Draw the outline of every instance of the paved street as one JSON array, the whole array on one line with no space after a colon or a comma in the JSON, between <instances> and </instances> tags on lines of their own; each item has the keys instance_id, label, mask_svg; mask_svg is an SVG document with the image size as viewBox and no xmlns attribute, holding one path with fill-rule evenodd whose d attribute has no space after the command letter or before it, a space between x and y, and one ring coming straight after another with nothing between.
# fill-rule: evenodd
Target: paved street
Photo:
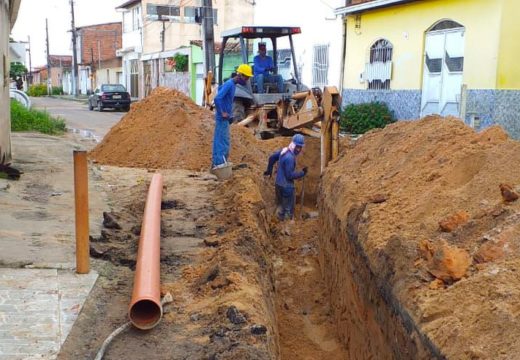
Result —
<instances>
[{"instance_id":1,"label":"paved street","mask_svg":"<svg viewBox=\"0 0 520 360\"><path fill-rule=\"evenodd\" d=\"M115 111L111 109L101 112L93 111L89 111L86 103L75 101L66 100L54 98L40 97L36 98L32 97L31 101L34 108L47 110L51 114L55 116L59 116L65 119L67 126L70 130L84 131L82 134L86 136L92 135L99 140L109 131L112 126L118 122L125 112Z\"/></svg>"}]
</instances>

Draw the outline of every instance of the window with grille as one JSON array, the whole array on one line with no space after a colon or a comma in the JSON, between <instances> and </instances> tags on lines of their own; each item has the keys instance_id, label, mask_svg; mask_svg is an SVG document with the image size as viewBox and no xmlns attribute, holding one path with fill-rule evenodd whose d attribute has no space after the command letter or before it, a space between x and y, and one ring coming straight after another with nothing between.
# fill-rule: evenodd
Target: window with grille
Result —
<instances>
[{"instance_id":1,"label":"window with grille","mask_svg":"<svg viewBox=\"0 0 520 360\"><path fill-rule=\"evenodd\" d=\"M184 6L184 22L189 23L196 23L197 7L190 6L186 6L185 8Z\"/></svg>"},{"instance_id":2,"label":"window with grille","mask_svg":"<svg viewBox=\"0 0 520 360\"><path fill-rule=\"evenodd\" d=\"M365 67L364 79L365 79L368 85L368 89L385 90L390 89L390 84L392 73L392 64L393 46L388 40L384 39L377 40L370 48L369 61Z\"/></svg>"},{"instance_id":3,"label":"window with grille","mask_svg":"<svg viewBox=\"0 0 520 360\"><path fill-rule=\"evenodd\" d=\"M137 60L130 60L130 93L132 97L138 97L139 75L139 61Z\"/></svg>"},{"instance_id":4,"label":"window with grille","mask_svg":"<svg viewBox=\"0 0 520 360\"><path fill-rule=\"evenodd\" d=\"M329 53L329 44L325 45L315 45L313 51L313 64L312 71L313 83L313 87L326 86L328 83Z\"/></svg>"},{"instance_id":5,"label":"window with grille","mask_svg":"<svg viewBox=\"0 0 520 360\"><path fill-rule=\"evenodd\" d=\"M139 5L138 7L134 7L132 10L132 30L138 30L140 27L140 11L141 9Z\"/></svg>"},{"instance_id":6,"label":"window with grille","mask_svg":"<svg viewBox=\"0 0 520 360\"><path fill-rule=\"evenodd\" d=\"M147 4L147 14L149 19L156 20L168 20L178 22L180 21L180 7L172 5L165 5Z\"/></svg>"}]
</instances>

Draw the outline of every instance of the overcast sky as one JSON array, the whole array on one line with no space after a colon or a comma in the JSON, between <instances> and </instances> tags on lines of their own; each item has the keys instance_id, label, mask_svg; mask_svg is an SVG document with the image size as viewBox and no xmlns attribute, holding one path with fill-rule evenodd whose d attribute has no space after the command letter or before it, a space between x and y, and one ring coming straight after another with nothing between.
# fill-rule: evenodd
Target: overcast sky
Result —
<instances>
[{"instance_id":1,"label":"overcast sky","mask_svg":"<svg viewBox=\"0 0 520 360\"><path fill-rule=\"evenodd\" d=\"M72 55L70 31L71 25L70 0L22 0L16 23L10 36L17 41L26 41L30 35L32 59L32 68L46 64L45 39L45 19L48 18L50 55ZM75 0L75 26L83 26L123 20L121 13L115 11L115 7L125 2L125 0ZM29 64L27 59L27 68Z\"/></svg>"}]
</instances>

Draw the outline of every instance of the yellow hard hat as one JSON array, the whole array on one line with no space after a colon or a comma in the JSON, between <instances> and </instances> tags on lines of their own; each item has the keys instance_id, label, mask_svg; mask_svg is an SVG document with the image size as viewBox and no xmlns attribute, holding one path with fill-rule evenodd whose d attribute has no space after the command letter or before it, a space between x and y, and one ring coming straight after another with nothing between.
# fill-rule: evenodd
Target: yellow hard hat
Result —
<instances>
[{"instance_id":1,"label":"yellow hard hat","mask_svg":"<svg viewBox=\"0 0 520 360\"><path fill-rule=\"evenodd\" d=\"M238 73L248 77L252 77L253 75L251 66L247 64L242 64L240 65L239 65L236 71Z\"/></svg>"}]
</instances>

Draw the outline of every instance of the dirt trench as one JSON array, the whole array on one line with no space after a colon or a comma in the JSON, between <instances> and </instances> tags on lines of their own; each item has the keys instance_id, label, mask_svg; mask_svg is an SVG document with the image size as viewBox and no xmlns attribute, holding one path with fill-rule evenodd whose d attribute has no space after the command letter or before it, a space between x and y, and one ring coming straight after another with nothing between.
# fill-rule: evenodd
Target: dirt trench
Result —
<instances>
[{"instance_id":1,"label":"dirt trench","mask_svg":"<svg viewBox=\"0 0 520 360\"><path fill-rule=\"evenodd\" d=\"M292 229L292 236L282 235L273 215L273 183L257 177L256 170L246 167L236 170L232 180L219 184L212 175L182 170L162 170L165 180L161 219L161 292L172 294L174 302L165 306L165 316L156 328L146 333L131 329L114 340L106 354L105 359L262 359L345 359L343 349L337 340L330 307L325 297L326 289L321 279L317 255L317 220L314 207L306 206L304 220L297 220ZM99 191L108 191L110 209L99 221L104 221L104 229L90 240L94 268L101 274L61 351L58 359L93 358L104 340L112 331L127 321L126 313L130 297L144 200L151 174L144 170L95 165L91 172L107 186ZM313 195L317 184L308 180L308 194Z\"/></svg>"}]
</instances>

